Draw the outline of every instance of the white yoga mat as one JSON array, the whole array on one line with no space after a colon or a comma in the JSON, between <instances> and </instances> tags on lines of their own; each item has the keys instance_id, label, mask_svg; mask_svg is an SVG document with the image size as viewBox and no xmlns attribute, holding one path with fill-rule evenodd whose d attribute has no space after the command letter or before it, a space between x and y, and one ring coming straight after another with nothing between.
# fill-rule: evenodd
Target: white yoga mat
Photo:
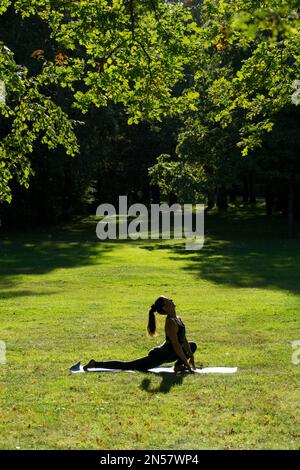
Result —
<instances>
[{"instance_id":1,"label":"white yoga mat","mask_svg":"<svg viewBox=\"0 0 300 470\"><path fill-rule=\"evenodd\" d=\"M99 373L106 372L116 373L119 372L127 372L134 373L139 371L134 371L130 370L126 371L119 369L94 368L89 369L86 371L83 370L83 367L80 362L75 363L69 370L73 373L97 372ZM238 368L236 367L205 367L207 368L193 370L196 374L232 374L237 372ZM174 367L158 367L147 370L150 372L158 374L163 373L174 373Z\"/></svg>"}]
</instances>

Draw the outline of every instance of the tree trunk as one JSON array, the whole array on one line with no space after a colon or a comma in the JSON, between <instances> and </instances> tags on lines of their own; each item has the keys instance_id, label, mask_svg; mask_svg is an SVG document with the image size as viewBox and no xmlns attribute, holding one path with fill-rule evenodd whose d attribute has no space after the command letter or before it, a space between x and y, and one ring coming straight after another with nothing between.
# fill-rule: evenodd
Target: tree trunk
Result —
<instances>
[{"instance_id":1,"label":"tree trunk","mask_svg":"<svg viewBox=\"0 0 300 470\"><path fill-rule=\"evenodd\" d=\"M249 182L249 200L250 204L256 204L256 198L255 187L253 175L251 174Z\"/></svg>"},{"instance_id":2,"label":"tree trunk","mask_svg":"<svg viewBox=\"0 0 300 470\"><path fill-rule=\"evenodd\" d=\"M208 192L207 197L207 211L208 211L214 208L216 201L215 192L216 191L212 190Z\"/></svg>"},{"instance_id":3,"label":"tree trunk","mask_svg":"<svg viewBox=\"0 0 300 470\"><path fill-rule=\"evenodd\" d=\"M248 203L249 201L249 188L248 181L246 177L244 177L243 180L243 201L244 203Z\"/></svg>"},{"instance_id":4,"label":"tree trunk","mask_svg":"<svg viewBox=\"0 0 300 470\"><path fill-rule=\"evenodd\" d=\"M236 184L233 184L229 195L230 201L230 203L234 203L236 202L236 198L237 188Z\"/></svg>"},{"instance_id":5,"label":"tree trunk","mask_svg":"<svg viewBox=\"0 0 300 470\"><path fill-rule=\"evenodd\" d=\"M220 188L218 188L217 197L217 206L220 211L226 211L228 207L227 194L226 187L223 185L222 184Z\"/></svg>"},{"instance_id":6,"label":"tree trunk","mask_svg":"<svg viewBox=\"0 0 300 470\"><path fill-rule=\"evenodd\" d=\"M178 198L176 194L172 192L169 195L169 204L170 206L174 204L178 203Z\"/></svg>"},{"instance_id":7,"label":"tree trunk","mask_svg":"<svg viewBox=\"0 0 300 470\"><path fill-rule=\"evenodd\" d=\"M295 227L294 206L294 190L293 181L291 180L289 181L288 198L288 237L289 239L293 239L295 235Z\"/></svg>"},{"instance_id":8,"label":"tree trunk","mask_svg":"<svg viewBox=\"0 0 300 470\"><path fill-rule=\"evenodd\" d=\"M154 185L150 187L150 202L153 204L160 204L161 198L159 187L156 185Z\"/></svg>"},{"instance_id":9,"label":"tree trunk","mask_svg":"<svg viewBox=\"0 0 300 470\"><path fill-rule=\"evenodd\" d=\"M273 214L274 194L271 185L267 183L266 185L265 194L266 209L266 213L269 217L270 216Z\"/></svg>"}]
</instances>

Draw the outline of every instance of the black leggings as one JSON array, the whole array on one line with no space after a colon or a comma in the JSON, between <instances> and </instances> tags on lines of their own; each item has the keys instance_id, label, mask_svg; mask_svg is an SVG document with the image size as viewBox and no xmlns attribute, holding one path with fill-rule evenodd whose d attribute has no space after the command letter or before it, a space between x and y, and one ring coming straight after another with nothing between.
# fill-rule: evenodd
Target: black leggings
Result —
<instances>
[{"instance_id":1,"label":"black leggings","mask_svg":"<svg viewBox=\"0 0 300 470\"><path fill-rule=\"evenodd\" d=\"M134 370L145 371L149 369L157 367L164 363L167 363L176 361L176 365L182 365L183 363L182 359L179 358L173 349L170 343L164 343L163 345L152 349L147 356L130 361L101 361L95 363L95 368L120 369L123 370ZM196 351L197 347L196 343L192 342L189 342L190 348L193 354Z\"/></svg>"}]
</instances>

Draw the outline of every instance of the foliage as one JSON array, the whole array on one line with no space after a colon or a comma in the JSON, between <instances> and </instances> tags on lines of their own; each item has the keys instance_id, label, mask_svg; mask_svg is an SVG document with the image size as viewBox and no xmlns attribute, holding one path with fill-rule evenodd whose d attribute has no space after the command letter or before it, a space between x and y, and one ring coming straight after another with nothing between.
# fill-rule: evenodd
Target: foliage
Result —
<instances>
[{"instance_id":1,"label":"foliage","mask_svg":"<svg viewBox=\"0 0 300 470\"><path fill-rule=\"evenodd\" d=\"M1 200L10 200L9 181L15 176L21 184L27 185L31 169L28 156L38 138L51 149L59 145L65 146L68 154L73 155L78 151L74 130L74 125L53 97L53 91L58 88L70 91L74 98L74 105L85 113L91 105L106 106L110 103L122 103L128 111L128 124L137 123L142 119L159 119L185 103L173 94L173 86L184 78L184 68L187 61L187 45L184 40L186 28L190 21L190 12L178 2L168 4L159 0L150 1L120 0L41 1L19 0L14 2L11 7L24 20L38 17L49 28L49 39L45 48L39 47L31 52L32 58L40 63L35 73L29 73L28 68L17 63L13 52L2 42L0 48L0 79L4 80L7 90L7 101L0 109L3 120L4 136L1 143ZM2 2L0 13L7 14L10 2ZM188 95L186 101L189 107L194 98Z\"/></svg>"},{"instance_id":2,"label":"foliage","mask_svg":"<svg viewBox=\"0 0 300 470\"><path fill-rule=\"evenodd\" d=\"M5 120L0 124L4 135L0 143L0 165L1 169L0 188L0 200L10 200L10 194L9 181L15 176L21 184L28 185L28 180L31 173L31 166L27 156L32 150L35 143L38 138L50 148L54 148L58 145L63 145L66 149L67 153L73 155L77 150L76 140L73 130L73 124L61 108L54 103L49 96L45 95L40 89L38 81L33 77L28 76L27 70L16 64L12 53L5 45L0 43L0 77L4 78L7 97L6 103L0 104L0 111Z\"/></svg>"},{"instance_id":3,"label":"foliage","mask_svg":"<svg viewBox=\"0 0 300 470\"><path fill-rule=\"evenodd\" d=\"M291 101L296 87L295 81L300 75L300 63L299 46L300 42L298 1L275 1L261 2L244 0L237 2L205 0L189 2L195 21L194 28L195 34L190 43L189 73L195 83L188 93L198 93L198 100L195 104L196 110L188 110L182 119L182 129L174 162L179 158L182 162L182 168L191 165L192 171L197 162L203 169L207 179L207 190L239 181L241 174L250 167L258 167L254 156L265 140L267 134L278 129L276 123L283 111L291 107L297 108ZM162 176L170 167L170 161L162 170L162 159L156 169L156 181L159 181L159 168ZM198 182L203 191L203 176ZM270 168L271 161L263 166ZM164 187L165 182L161 182L159 186ZM251 154L251 158L242 158Z\"/></svg>"},{"instance_id":4,"label":"foliage","mask_svg":"<svg viewBox=\"0 0 300 470\"><path fill-rule=\"evenodd\" d=\"M158 158L156 163L153 167L149 169L149 174L152 184L159 186L162 196L168 198L172 193L176 195L179 203L183 204L186 203L200 202L200 199L203 199L203 194L205 191L207 180L207 176L200 165L188 163L180 159L173 160L169 154L161 154Z\"/></svg>"},{"instance_id":5,"label":"foliage","mask_svg":"<svg viewBox=\"0 0 300 470\"><path fill-rule=\"evenodd\" d=\"M247 0L236 2L206 0L203 4L199 36L202 46L201 52L195 48L192 61L194 65L195 88L205 86L205 92L200 95L200 102L209 97L214 108L215 120L225 128L229 126L236 117L240 118L239 140L238 144L244 156L261 144L261 135L272 130L274 119L279 111L291 102L293 91L292 84L300 75L300 57L299 53L300 33L299 27L300 21L298 2L291 0L260 2Z\"/></svg>"},{"instance_id":6,"label":"foliage","mask_svg":"<svg viewBox=\"0 0 300 470\"><path fill-rule=\"evenodd\" d=\"M5 80L7 91L7 103L0 106L2 117L1 131L3 138L1 144L1 199L11 199L9 183L15 175L21 184L27 185L32 168L28 154L42 142L51 149L60 144L72 155L79 151L73 127L80 119L71 108L72 103L79 112L87 113L91 106L104 107L119 104L125 109L128 124L136 124L144 120L157 121L168 115L181 114L183 123L174 164L162 157L150 174L165 194L172 188L181 191L181 198L205 192L214 186L229 185L240 176L244 166L250 165L239 158L239 150L244 158L262 145L266 134L272 131L279 113L291 104L295 81L299 78L299 2L292 0L275 0L261 3L255 0L241 0L237 2L222 0L195 0L185 1L141 0L41 1L19 0L14 2L1 2L1 12L3 18L13 11L21 20L21 28L27 20L38 19L47 31L44 42L36 42L32 51L29 66L18 42L11 50L4 40L1 47L0 78Z\"/></svg>"}]
</instances>

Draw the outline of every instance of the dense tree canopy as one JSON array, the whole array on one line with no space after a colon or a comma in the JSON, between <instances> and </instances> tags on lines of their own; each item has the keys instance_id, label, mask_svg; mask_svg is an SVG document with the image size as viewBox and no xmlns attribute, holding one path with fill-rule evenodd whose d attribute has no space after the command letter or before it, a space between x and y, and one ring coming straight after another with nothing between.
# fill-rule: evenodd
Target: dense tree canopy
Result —
<instances>
[{"instance_id":1,"label":"dense tree canopy","mask_svg":"<svg viewBox=\"0 0 300 470\"><path fill-rule=\"evenodd\" d=\"M295 116L288 121L295 126L299 115L297 105L300 101L296 99L300 66L300 53L299 4L295 1L234 1L201 1L191 1L191 10L197 23L196 36L190 43L189 73L193 78L193 89L198 95L197 110L186 112L182 120L183 125L179 138L176 156L161 156L150 173L153 179L166 194L176 187L180 194L184 194L183 185L197 200L199 190L208 197L211 191L216 188L219 193L235 185L250 174L259 174L261 182L280 176L286 187L288 178L293 174L293 182L289 185L299 184L300 173L295 172L296 164L291 164L292 159L298 159L299 148L295 139L292 146L286 134L286 139L282 138L282 127L278 121L284 116ZM268 133L271 141L277 142L276 159L271 155L267 143ZM289 153L289 158L279 158L282 171L278 172L278 163L272 172L272 162L278 162L279 152L283 155ZM296 135L299 127L294 127L291 132Z\"/></svg>"},{"instance_id":2,"label":"dense tree canopy","mask_svg":"<svg viewBox=\"0 0 300 470\"><path fill-rule=\"evenodd\" d=\"M6 85L7 98L5 104L0 105L1 123L3 137L1 141L1 178L0 196L2 200L10 198L9 180L15 177L23 184L27 184L31 169L28 155L38 139L50 148L61 145L73 156L78 150L74 129L74 125L55 98L57 88L69 90L74 100L74 106L86 113L91 104L101 107L113 103L121 103L126 107L129 124L136 123L143 119L158 119L180 105L180 99L173 94L173 86L184 79L184 69L187 59L185 35L190 26L190 13L178 2L171 4L156 0L152 1L118 0L40 1L20 0L12 2L1 0L0 13L4 16L12 10L21 17L20 28L28 18L39 18L48 30L48 40L31 52L31 59L39 62L38 67L29 67L15 59L16 51L11 50L4 41L0 42L0 78ZM194 99L192 94L185 102Z\"/></svg>"},{"instance_id":3,"label":"dense tree canopy","mask_svg":"<svg viewBox=\"0 0 300 470\"><path fill-rule=\"evenodd\" d=\"M6 85L6 101L0 105L1 120L0 167L0 200L11 200L11 187L16 194L16 182L27 186L32 170L46 174L48 166L50 170L51 151L58 146L81 161L72 166L74 184L79 198L91 189L101 197L107 197L104 175L110 174L115 187L123 188L122 178L128 181L127 192L138 189L138 185L148 187L144 193L150 194L145 174L147 165L151 166L150 176L165 196L175 195L184 202L205 197L209 207L213 205L215 192L220 206L226 207L226 195L242 182L248 187L255 178L265 186L268 194L281 185L290 196L286 198L285 208L299 186L300 172L297 161L299 149L297 136L299 109L300 51L299 0L239 0L235 2L223 0L76 0L15 0L2 0L0 4L0 78ZM56 161L54 166L67 181L67 164ZM150 127L139 127L136 135L125 126L144 122L152 123ZM176 151L172 151L178 130L178 116L181 122ZM42 169L40 155L47 155L46 168ZM141 179L135 174L139 164L143 175ZM144 156L143 140L147 143L148 154ZM12 35L11 21L18 34ZM177 119L166 122L166 116ZM64 153L56 149L56 157Z\"/></svg>"}]
</instances>

